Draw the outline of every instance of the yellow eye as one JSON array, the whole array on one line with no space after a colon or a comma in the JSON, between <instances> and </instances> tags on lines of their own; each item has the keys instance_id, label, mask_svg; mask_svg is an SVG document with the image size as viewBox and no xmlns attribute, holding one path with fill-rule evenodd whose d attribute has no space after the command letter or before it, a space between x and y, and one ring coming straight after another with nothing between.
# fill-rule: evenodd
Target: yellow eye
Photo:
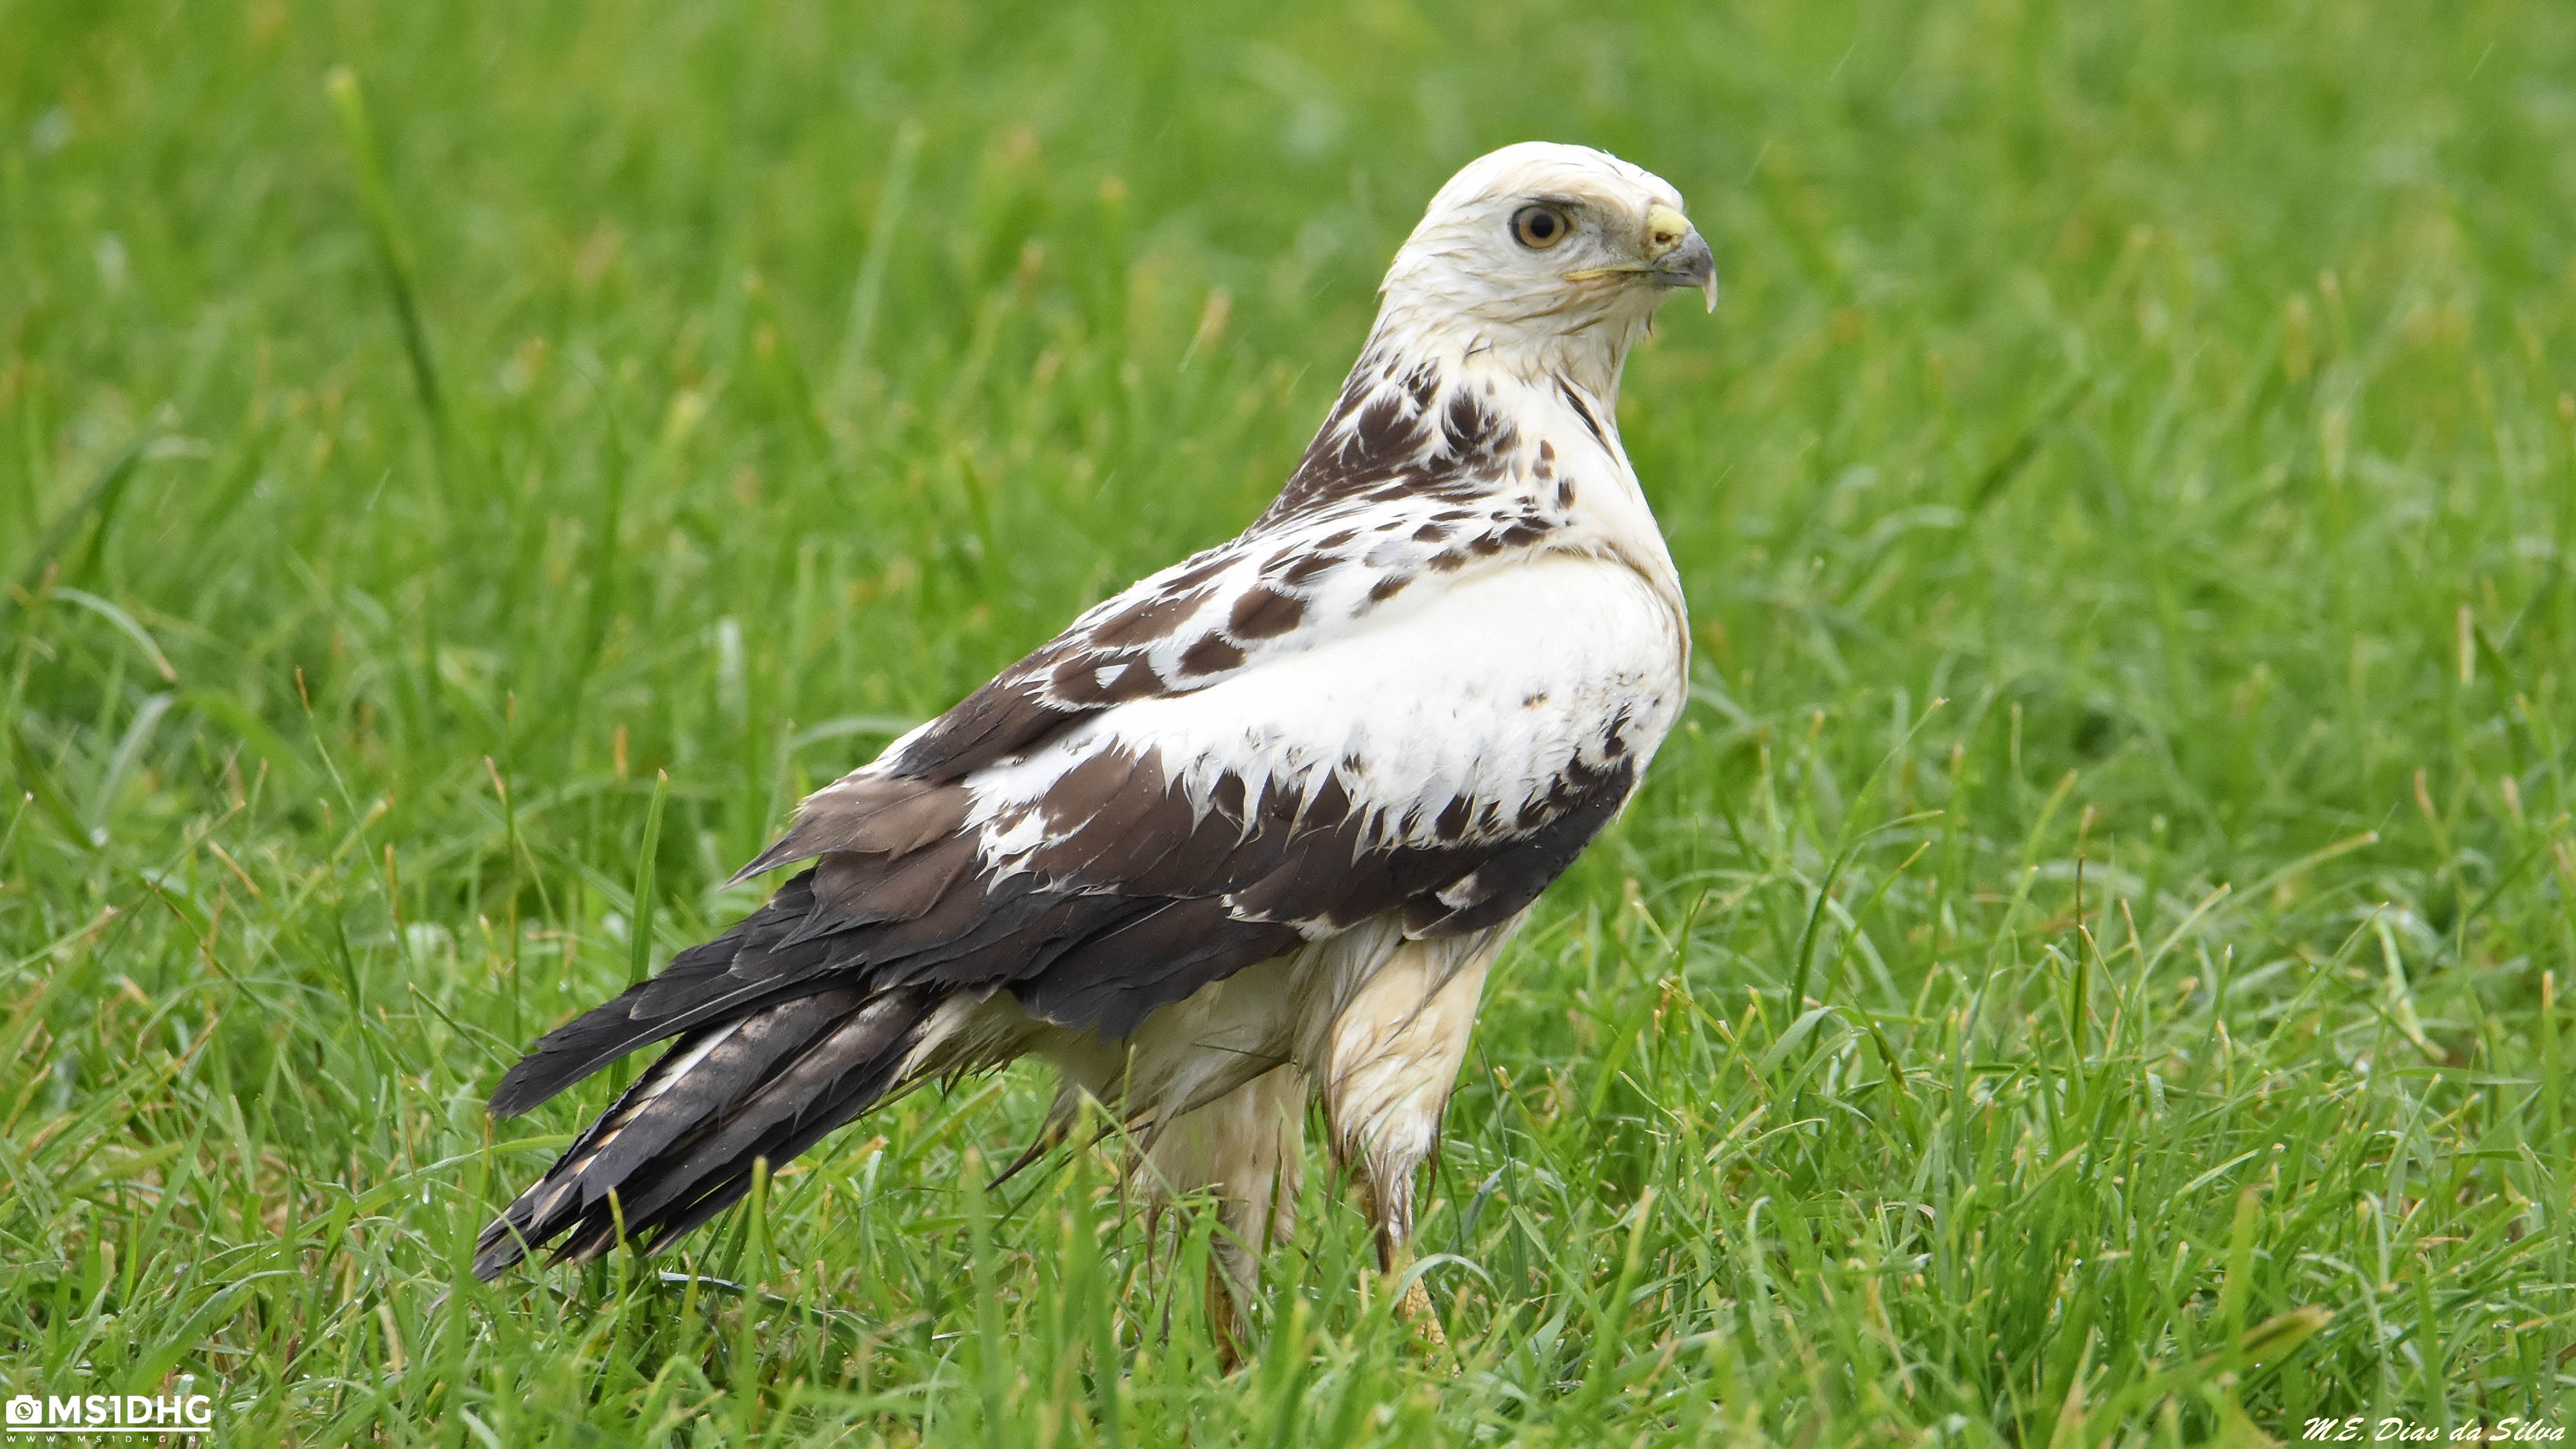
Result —
<instances>
[{"instance_id":1,"label":"yellow eye","mask_svg":"<svg viewBox=\"0 0 2576 1449\"><path fill-rule=\"evenodd\" d=\"M1525 247L1535 250L1547 250L1561 242L1572 229L1570 222L1559 210L1543 204L1532 204L1519 209L1512 217L1512 230L1517 241Z\"/></svg>"}]
</instances>

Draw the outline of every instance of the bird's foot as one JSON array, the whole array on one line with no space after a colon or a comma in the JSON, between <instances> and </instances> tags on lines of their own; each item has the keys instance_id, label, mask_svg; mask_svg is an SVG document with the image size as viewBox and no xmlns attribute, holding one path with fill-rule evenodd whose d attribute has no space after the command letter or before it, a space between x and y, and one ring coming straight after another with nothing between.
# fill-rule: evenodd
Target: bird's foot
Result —
<instances>
[{"instance_id":1,"label":"bird's foot","mask_svg":"<svg viewBox=\"0 0 2576 1449\"><path fill-rule=\"evenodd\" d=\"M1408 1323L1424 1347L1436 1351L1447 1350L1448 1343L1438 1312L1421 1278L1415 1277L1395 1304L1395 1313Z\"/></svg>"}]
</instances>

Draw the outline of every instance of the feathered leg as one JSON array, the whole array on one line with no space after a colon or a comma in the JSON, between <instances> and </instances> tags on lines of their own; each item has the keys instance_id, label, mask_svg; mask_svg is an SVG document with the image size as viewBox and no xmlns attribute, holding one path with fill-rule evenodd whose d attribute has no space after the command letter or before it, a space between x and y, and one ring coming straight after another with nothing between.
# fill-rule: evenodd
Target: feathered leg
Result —
<instances>
[{"instance_id":1,"label":"feathered leg","mask_svg":"<svg viewBox=\"0 0 2576 1449\"><path fill-rule=\"evenodd\" d=\"M1241 1362L1246 1311L1259 1285L1260 1257L1269 1244L1284 1240L1293 1230L1302 1178L1303 1110L1308 1088L1304 1072L1284 1065L1150 1130L1138 1172L1164 1200L1205 1190L1219 1199L1219 1228L1209 1263L1209 1301L1221 1357L1229 1371Z\"/></svg>"},{"instance_id":2,"label":"feathered leg","mask_svg":"<svg viewBox=\"0 0 2576 1449\"><path fill-rule=\"evenodd\" d=\"M1412 1261L1416 1179L1437 1148L1443 1115L1465 1055L1484 981L1516 922L1471 935L1402 943L1357 987L1330 1026L1321 1054L1320 1080L1332 1154L1354 1177L1359 1203L1375 1230L1380 1270L1392 1280ZM1395 1306L1434 1343L1445 1343L1427 1288L1416 1278Z\"/></svg>"}]
</instances>

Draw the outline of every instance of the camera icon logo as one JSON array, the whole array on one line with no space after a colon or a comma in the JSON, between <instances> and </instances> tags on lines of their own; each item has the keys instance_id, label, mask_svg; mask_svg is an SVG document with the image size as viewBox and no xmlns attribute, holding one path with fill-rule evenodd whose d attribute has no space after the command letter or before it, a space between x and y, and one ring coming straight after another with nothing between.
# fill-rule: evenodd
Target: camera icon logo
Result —
<instances>
[{"instance_id":1,"label":"camera icon logo","mask_svg":"<svg viewBox=\"0 0 2576 1449\"><path fill-rule=\"evenodd\" d=\"M42 1422L43 1404L35 1395L21 1394L8 1400L5 1409L5 1422L10 1425L34 1425Z\"/></svg>"}]
</instances>

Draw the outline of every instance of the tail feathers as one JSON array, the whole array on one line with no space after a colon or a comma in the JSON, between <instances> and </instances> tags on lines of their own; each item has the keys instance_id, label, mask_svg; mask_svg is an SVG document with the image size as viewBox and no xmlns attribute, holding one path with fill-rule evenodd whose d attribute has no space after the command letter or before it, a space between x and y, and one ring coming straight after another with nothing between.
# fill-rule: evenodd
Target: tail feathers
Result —
<instances>
[{"instance_id":1,"label":"tail feathers","mask_svg":"<svg viewBox=\"0 0 2576 1449\"><path fill-rule=\"evenodd\" d=\"M811 870L791 880L767 903L718 938L679 954L662 972L540 1038L504 1076L491 1097L490 1112L502 1118L522 1114L636 1049L721 1021L741 1019L764 1002L812 990L810 978L827 965L828 943L811 940L783 950L778 946L814 910Z\"/></svg>"},{"instance_id":2,"label":"tail feathers","mask_svg":"<svg viewBox=\"0 0 2576 1449\"><path fill-rule=\"evenodd\" d=\"M940 1009L937 992L866 992L841 987L769 1005L680 1040L536 1182L482 1231L473 1270L486 1281L557 1239L556 1260L587 1261L617 1241L621 1216L626 1237L652 1250L707 1220L747 1193L757 1159L781 1165L903 1086L960 1016Z\"/></svg>"}]
</instances>

